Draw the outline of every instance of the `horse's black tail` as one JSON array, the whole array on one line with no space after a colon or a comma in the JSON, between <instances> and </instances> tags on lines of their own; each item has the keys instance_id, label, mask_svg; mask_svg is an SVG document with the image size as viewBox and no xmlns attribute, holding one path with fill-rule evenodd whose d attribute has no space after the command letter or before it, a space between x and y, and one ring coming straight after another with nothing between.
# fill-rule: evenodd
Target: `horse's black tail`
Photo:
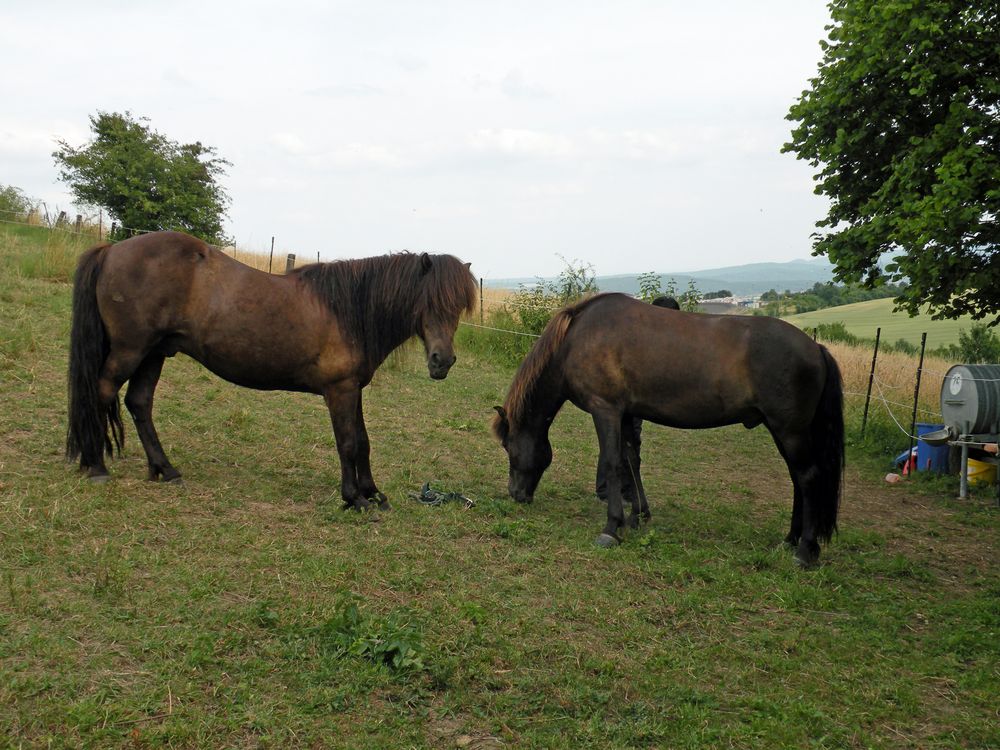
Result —
<instances>
[{"instance_id":1,"label":"horse's black tail","mask_svg":"<svg viewBox=\"0 0 1000 750\"><path fill-rule=\"evenodd\" d=\"M837 518L839 510L844 463L844 426L842 380L838 365L828 350L820 345L826 367L826 377L820 401L811 425L813 448L817 456L817 467L820 472L818 491L813 509L817 540L828 542L837 528Z\"/></svg>"},{"instance_id":2,"label":"horse's black tail","mask_svg":"<svg viewBox=\"0 0 1000 750\"><path fill-rule=\"evenodd\" d=\"M107 244L89 249L80 257L74 278L68 376L69 415L66 445L67 459L74 460L79 456L81 468L99 467L103 465L103 454L121 450L124 434L118 397L108 404L102 404L99 391L99 379L102 367L110 351L107 333L98 308L96 289Z\"/></svg>"}]
</instances>

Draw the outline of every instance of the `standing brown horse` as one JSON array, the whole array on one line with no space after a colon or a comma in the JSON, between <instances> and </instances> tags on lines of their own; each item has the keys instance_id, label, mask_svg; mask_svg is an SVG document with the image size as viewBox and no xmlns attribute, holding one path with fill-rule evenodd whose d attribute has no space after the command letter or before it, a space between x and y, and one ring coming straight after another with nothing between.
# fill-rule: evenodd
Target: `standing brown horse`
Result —
<instances>
[{"instance_id":1,"label":"standing brown horse","mask_svg":"<svg viewBox=\"0 0 1000 750\"><path fill-rule=\"evenodd\" d=\"M624 523L622 488L635 481L629 524L637 528L640 517L649 517L636 460L631 463L636 476L625 478L629 461L622 428L637 418L672 427L698 429L741 423L750 428L765 424L787 465L794 488L791 528L785 542L797 547L796 560L805 567L818 562L819 541L828 541L836 528L844 450L841 376L830 353L795 327L774 318L694 314L651 306L618 293L595 296L557 312L521 365L492 427L509 456L509 492L516 501L530 503L541 476L553 459L547 431L565 400L591 414L599 437L601 467L608 479L607 524L596 542L604 547L616 545Z\"/></svg>"},{"instance_id":2,"label":"standing brown horse","mask_svg":"<svg viewBox=\"0 0 1000 750\"><path fill-rule=\"evenodd\" d=\"M238 262L198 239L177 232L158 232L92 248L81 256L75 276L69 370L69 421L66 454L96 481L108 478L104 455L122 447L123 431L118 400L119 389L128 381L125 401L148 459L150 480L177 481L181 476L164 454L152 420L153 395L165 358L183 352L226 380L246 387L268 390L278 389L322 394L329 410L341 465L344 504L362 510L371 498L387 504L371 476L369 439L363 419L361 391L390 352L415 335L424 342L430 377L443 380L454 362L453 337L462 313L474 310L478 287L467 265L452 256L404 253L371 258L308 265L282 277L261 272Z\"/></svg>"}]
</instances>

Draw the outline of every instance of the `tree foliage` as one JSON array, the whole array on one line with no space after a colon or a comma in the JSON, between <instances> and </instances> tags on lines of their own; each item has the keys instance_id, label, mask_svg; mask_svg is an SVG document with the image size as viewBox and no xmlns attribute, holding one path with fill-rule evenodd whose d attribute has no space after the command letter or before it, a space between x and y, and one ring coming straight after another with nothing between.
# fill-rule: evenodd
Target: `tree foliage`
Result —
<instances>
[{"instance_id":1,"label":"tree foliage","mask_svg":"<svg viewBox=\"0 0 1000 750\"><path fill-rule=\"evenodd\" d=\"M556 310L599 291L593 266L577 260L572 262L559 255L565 266L555 281L547 281L539 277L536 283L531 285L521 284L506 306L510 314L516 317L518 326L522 331L536 335L542 332Z\"/></svg>"},{"instance_id":2,"label":"tree foliage","mask_svg":"<svg viewBox=\"0 0 1000 750\"><path fill-rule=\"evenodd\" d=\"M19 218L30 211L33 205L33 201L20 189L14 186L0 184L0 219L6 219L10 220L13 216Z\"/></svg>"},{"instance_id":3,"label":"tree foliage","mask_svg":"<svg viewBox=\"0 0 1000 750\"><path fill-rule=\"evenodd\" d=\"M134 118L128 111L123 114L99 112L89 118L93 138L79 149L60 139L53 156L60 170L60 179L67 183L76 199L85 204L104 208L113 220L130 230L176 229L185 231L209 241L218 242L224 240L222 222L230 199L218 181L230 163L216 155L215 149L198 142L180 145L152 129L147 118Z\"/></svg>"},{"instance_id":4,"label":"tree foliage","mask_svg":"<svg viewBox=\"0 0 1000 750\"><path fill-rule=\"evenodd\" d=\"M973 323L968 333L964 328L959 330L959 344L948 347L952 358L961 362L969 364L990 363L1000 363L1000 340L990 328L983 324Z\"/></svg>"},{"instance_id":5,"label":"tree foliage","mask_svg":"<svg viewBox=\"0 0 1000 750\"><path fill-rule=\"evenodd\" d=\"M829 214L816 225L814 253L827 255L835 265L838 280L879 284L879 262L887 252L894 258L885 268L890 281L907 281L896 302L913 315L926 303L935 317L994 316L993 325L1000 321L1000 48L1000 4L979 0L833 0L829 5L832 19L817 76L790 110L788 119L798 123L784 148L817 168L816 193L830 197Z\"/></svg>"},{"instance_id":6,"label":"tree foliage","mask_svg":"<svg viewBox=\"0 0 1000 750\"><path fill-rule=\"evenodd\" d=\"M645 302L652 303L657 297L664 296L672 297L678 302L681 310L692 312L697 311L702 296L699 292L693 279L689 279L687 292L679 293L677 289L677 282L673 277L669 278L664 285L663 277L655 271L641 273L637 278L639 286L639 298Z\"/></svg>"}]
</instances>

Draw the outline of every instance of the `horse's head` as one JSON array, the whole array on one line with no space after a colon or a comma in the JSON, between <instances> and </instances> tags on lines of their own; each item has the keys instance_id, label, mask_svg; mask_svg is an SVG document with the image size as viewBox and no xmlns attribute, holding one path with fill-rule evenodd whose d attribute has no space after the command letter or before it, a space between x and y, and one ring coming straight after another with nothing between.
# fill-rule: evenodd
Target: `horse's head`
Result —
<instances>
[{"instance_id":1,"label":"horse's head","mask_svg":"<svg viewBox=\"0 0 1000 750\"><path fill-rule=\"evenodd\" d=\"M431 256L424 252L420 257L421 269L425 280L424 299L417 326L417 333L424 344L428 370L431 378L438 380L445 378L456 359L453 341L462 314L473 311L477 297L477 286L467 263L463 263L452 256Z\"/></svg>"},{"instance_id":2,"label":"horse's head","mask_svg":"<svg viewBox=\"0 0 1000 750\"><path fill-rule=\"evenodd\" d=\"M431 378L437 380L444 379L457 358L454 352L453 340L459 321L459 315L449 316L439 314L434 316L425 315L421 321L418 333L424 344L428 370Z\"/></svg>"},{"instance_id":3,"label":"horse's head","mask_svg":"<svg viewBox=\"0 0 1000 750\"><path fill-rule=\"evenodd\" d=\"M497 415L493 419L493 430L509 457L509 469L508 492L515 501L523 503L531 503L536 488L544 472L552 462L552 451L548 436L548 423L537 427L520 428L512 430L504 407L496 406Z\"/></svg>"}]
</instances>

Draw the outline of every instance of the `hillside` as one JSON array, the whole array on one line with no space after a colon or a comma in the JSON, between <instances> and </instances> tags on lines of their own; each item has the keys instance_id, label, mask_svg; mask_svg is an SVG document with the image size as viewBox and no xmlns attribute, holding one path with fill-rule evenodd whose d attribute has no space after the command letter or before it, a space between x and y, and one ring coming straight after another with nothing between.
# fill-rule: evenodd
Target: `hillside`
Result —
<instances>
[{"instance_id":1,"label":"hillside","mask_svg":"<svg viewBox=\"0 0 1000 750\"><path fill-rule=\"evenodd\" d=\"M798 260L783 263L766 262L716 268L690 272L664 272L660 274L661 283L666 286L672 279L679 291L687 290L689 281L693 281L700 291L727 289L740 296L761 294L771 289L797 291L808 289L818 282L824 283L832 280L832 266L824 259ZM638 278L640 271L632 274L598 276L596 280L601 291L612 291L636 294L639 290ZM517 277L505 279L485 280L485 284L492 287L515 288L522 283L532 283L538 280L534 277Z\"/></svg>"},{"instance_id":2,"label":"hillside","mask_svg":"<svg viewBox=\"0 0 1000 750\"><path fill-rule=\"evenodd\" d=\"M934 320L927 314L911 318L904 312L893 312L893 299L879 299L814 311L786 317L789 322L806 329L825 323L843 322L848 331L857 336L874 339L877 327L882 327L882 339L891 343L903 338L911 343L919 345L922 332L926 332L928 349L958 343L958 331L971 327L972 319L967 317L957 320Z\"/></svg>"}]
</instances>

